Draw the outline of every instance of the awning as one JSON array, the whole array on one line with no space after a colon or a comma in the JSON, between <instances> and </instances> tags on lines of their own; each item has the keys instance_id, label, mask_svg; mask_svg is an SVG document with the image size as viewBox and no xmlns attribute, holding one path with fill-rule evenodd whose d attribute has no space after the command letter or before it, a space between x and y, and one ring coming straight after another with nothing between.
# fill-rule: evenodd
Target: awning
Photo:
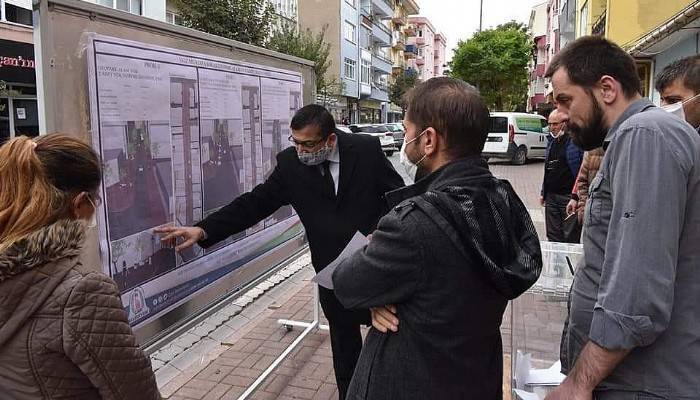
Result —
<instances>
[{"instance_id":1,"label":"awning","mask_svg":"<svg viewBox=\"0 0 700 400\"><path fill-rule=\"evenodd\" d=\"M634 57L647 57L662 52L667 48L672 46L676 42L682 40L687 36L693 35L698 32L690 28L696 28L700 31L700 2L694 2L668 21L658 27L628 47L629 53Z\"/></svg>"}]
</instances>

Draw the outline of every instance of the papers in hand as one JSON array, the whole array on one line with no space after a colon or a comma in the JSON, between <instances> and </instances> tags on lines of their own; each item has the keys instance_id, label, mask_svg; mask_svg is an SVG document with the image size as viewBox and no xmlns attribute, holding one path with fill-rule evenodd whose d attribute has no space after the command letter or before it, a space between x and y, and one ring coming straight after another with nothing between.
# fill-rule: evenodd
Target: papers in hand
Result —
<instances>
[{"instance_id":1,"label":"papers in hand","mask_svg":"<svg viewBox=\"0 0 700 400\"><path fill-rule=\"evenodd\" d=\"M367 245L370 241L364 235L357 231L351 240L338 257L316 275L312 280L322 287L333 290L333 285L332 276L334 271L341 262L349 257L357 251Z\"/></svg>"}]
</instances>

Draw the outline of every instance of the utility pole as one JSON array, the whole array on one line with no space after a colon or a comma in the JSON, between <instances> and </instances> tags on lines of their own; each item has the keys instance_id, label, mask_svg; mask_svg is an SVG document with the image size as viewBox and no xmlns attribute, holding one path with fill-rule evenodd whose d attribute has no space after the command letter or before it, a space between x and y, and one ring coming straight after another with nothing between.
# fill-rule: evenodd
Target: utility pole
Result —
<instances>
[{"instance_id":1,"label":"utility pole","mask_svg":"<svg viewBox=\"0 0 700 400\"><path fill-rule=\"evenodd\" d=\"M483 0L481 0L480 3L480 19L479 32L483 31L482 30L483 20Z\"/></svg>"}]
</instances>

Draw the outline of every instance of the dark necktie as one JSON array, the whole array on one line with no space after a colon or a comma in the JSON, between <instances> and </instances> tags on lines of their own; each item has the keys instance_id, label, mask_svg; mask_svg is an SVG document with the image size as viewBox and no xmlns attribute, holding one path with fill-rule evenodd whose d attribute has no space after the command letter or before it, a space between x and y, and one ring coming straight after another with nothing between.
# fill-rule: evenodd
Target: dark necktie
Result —
<instances>
[{"instance_id":1,"label":"dark necktie","mask_svg":"<svg viewBox=\"0 0 700 400\"><path fill-rule=\"evenodd\" d=\"M324 191L332 197L335 197L335 184L332 175L330 171L330 161L327 160L322 163L323 173Z\"/></svg>"}]
</instances>

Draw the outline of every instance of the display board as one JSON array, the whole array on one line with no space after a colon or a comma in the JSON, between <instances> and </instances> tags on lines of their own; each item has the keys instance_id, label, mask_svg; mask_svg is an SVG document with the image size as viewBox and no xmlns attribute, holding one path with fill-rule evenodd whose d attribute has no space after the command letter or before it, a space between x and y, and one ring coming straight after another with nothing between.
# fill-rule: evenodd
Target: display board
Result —
<instances>
[{"instance_id":1,"label":"display board","mask_svg":"<svg viewBox=\"0 0 700 400\"><path fill-rule=\"evenodd\" d=\"M264 221L205 251L197 246L180 253L161 245L160 237L152 230L165 226L191 226L264 181L274 168L276 154L289 145L291 116L302 106L303 77L297 72L101 35L94 34L89 37L87 54L92 143L103 162L102 206L100 212L100 246L104 271L117 282L131 323L135 326L150 321L189 299L203 288L300 232L298 220L290 206L281 209Z\"/></svg>"}]
</instances>

